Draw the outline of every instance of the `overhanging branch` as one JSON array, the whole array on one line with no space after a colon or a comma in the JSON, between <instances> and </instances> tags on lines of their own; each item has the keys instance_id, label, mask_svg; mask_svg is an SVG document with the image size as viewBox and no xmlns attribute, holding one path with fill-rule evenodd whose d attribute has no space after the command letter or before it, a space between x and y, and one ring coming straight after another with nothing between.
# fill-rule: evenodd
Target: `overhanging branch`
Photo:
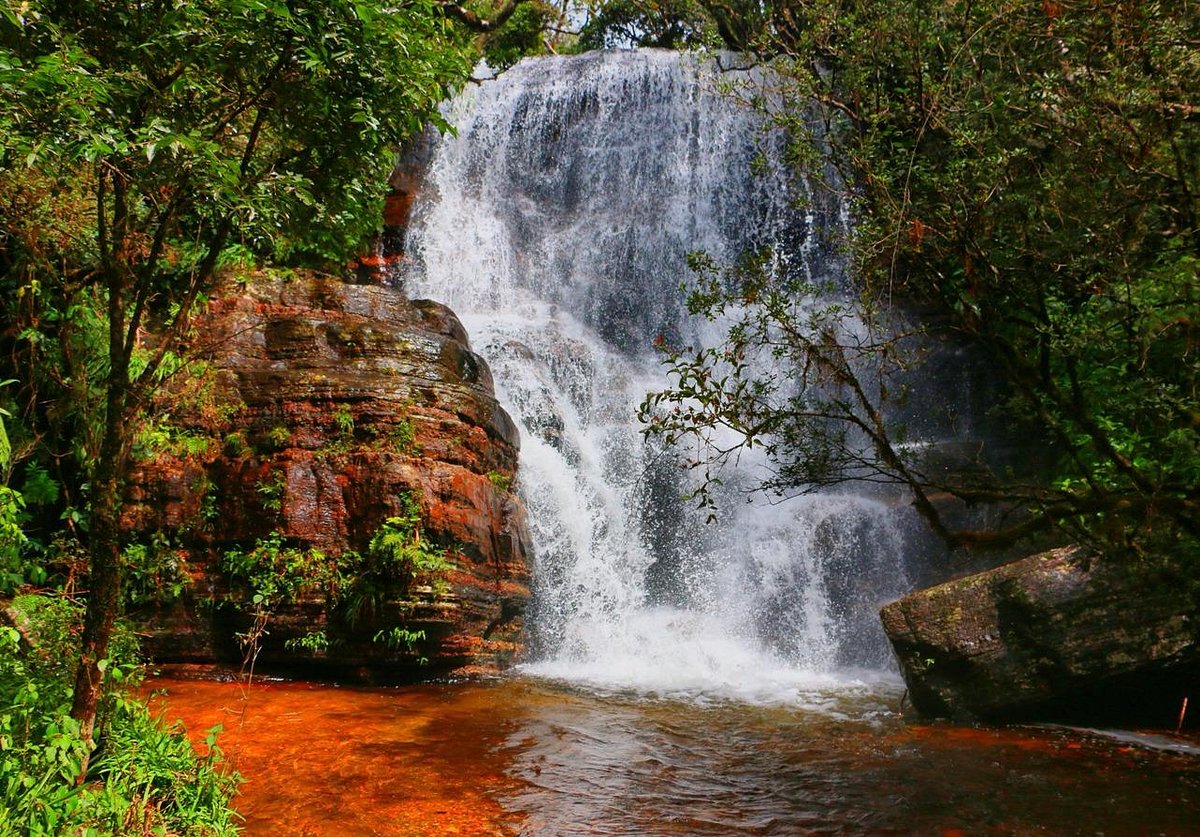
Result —
<instances>
[{"instance_id":1,"label":"overhanging branch","mask_svg":"<svg viewBox=\"0 0 1200 837\"><path fill-rule=\"evenodd\" d=\"M526 0L509 0L506 4L496 11L490 19L484 19L474 12L457 3L443 2L439 4L444 11L474 31L484 33L493 31L504 25L513 14Z\"/></svg>"}]
</instances>

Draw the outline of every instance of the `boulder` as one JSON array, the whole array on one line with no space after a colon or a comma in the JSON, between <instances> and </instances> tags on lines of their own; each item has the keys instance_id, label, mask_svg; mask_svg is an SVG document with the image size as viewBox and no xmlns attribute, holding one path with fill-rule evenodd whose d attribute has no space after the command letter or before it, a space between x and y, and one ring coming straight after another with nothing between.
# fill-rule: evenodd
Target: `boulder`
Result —
<instances>
[{"instance_id":1,"label":"boulder","mask_svg":"<svg viewBox=\"0 0 1200 837\"><path fill-rule=\"evenodd\" d=\"M424 539L445 548L455 568L442 572L435 588L417 583L350 620L323 595L311 592L272 612L259 661L383 669L395 676L496 669L518 652L522 614L528 597L527 538L523 510L512 489L520 440L515 425L495 400L488 365L470 350L465 331L452 312L437 303L407 300L398 290L288 270L228 280L197 319L195 339L208 363L201 374L170 384L166 438L138 453L141 461L123 517L125 529L171 553L169 560L149 561L153 571L133 569L131 588L149 587L139 618L149 651L160 661L238 660L237 635L253 627L251 601L222 568L222 556L233 550L248 550L277 532L284 544L334 561L365 552L382 523L417 504ZM381 631L396 628L423 639L393 647L374 640ZM290 642L321 631L335 644L323 649ZM161 594L177 585L180 594L164 605Z\"/></svg>"},{"instance_id":2,"label":"boulder","mask_svg":"<svg viewBox=\"0 0 1200 837\"><path fill-rule=\"evenodd\" d=\"M917 592L882 608L882 621L902 670L913 706L924 715L987 720L1050 720L1066 722L1144 723L1174 727L1184 697L1200 698L1200 646L1196 643L1200 626L1195 588L1161 567L1102 559L1079 548L1060 548Z\"/></svg>"}]
</instances>

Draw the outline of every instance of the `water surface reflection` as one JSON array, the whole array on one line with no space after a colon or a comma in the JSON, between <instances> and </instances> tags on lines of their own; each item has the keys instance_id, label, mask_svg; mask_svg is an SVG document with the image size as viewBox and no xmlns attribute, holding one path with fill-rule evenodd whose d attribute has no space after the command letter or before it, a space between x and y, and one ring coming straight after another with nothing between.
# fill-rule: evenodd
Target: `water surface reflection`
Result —
<instances>
[{"instance_id":1,"label":"water surface reflection","mask_svg":"<svg viewBox=\"0 0 1200 837\"><path fill-rule=\"evenodd\" d=\"M157 677L151 687L164 690L167 714L183 720L199 739L212 724L223 723L222 745L246 779L239 802L249 835L508 835L1078 834L1197 834L1200 758L1184 753L1162 753L1073 730L1025 728L1001 729L905 723L898 715L899 691L885 683L813 694L804 708L654 699L629 695L598 695L521 677L497 682L368 689L289 682L258 682L248 690L236 683L173 676Z\"/></svg>"}]
</instances>

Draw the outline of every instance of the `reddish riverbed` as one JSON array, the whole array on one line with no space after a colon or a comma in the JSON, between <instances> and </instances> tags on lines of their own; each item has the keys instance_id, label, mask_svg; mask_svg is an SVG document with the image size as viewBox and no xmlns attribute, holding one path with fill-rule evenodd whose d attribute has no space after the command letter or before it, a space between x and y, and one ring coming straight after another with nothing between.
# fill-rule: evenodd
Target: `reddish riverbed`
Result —
<instances>
[{"instance_id":1,"label":"reddish riverbed","mask_svg":"<svg viewBox=\"0 0 1200 837\"><path fill-rule=\"evenodd\" d=\"M375 689L257 680L252 686L172 675L153 679L168 717L181 719L198 741L212 725L223 724L220 740L230 762L246 779L237 803L249 835L574 835L1033 834L1200 835L1200 747L1183 742L1184 752L1162 751L1077 730L1032 728L990 729L906 723L897 713L900 692L892 686L859 686L806 696L799 707L767 707L588 693L521 677L498 682Z\"/></svg>"}]
</instances>

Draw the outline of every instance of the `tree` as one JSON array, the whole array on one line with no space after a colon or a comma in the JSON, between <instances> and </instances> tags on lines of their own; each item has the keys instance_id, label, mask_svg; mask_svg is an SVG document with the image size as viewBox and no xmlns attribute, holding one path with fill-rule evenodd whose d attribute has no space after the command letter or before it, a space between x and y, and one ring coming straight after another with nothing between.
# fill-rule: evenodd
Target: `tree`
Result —
<instances>
[{"instance_id":1,"label":"tree","mask_svg":"<svg viewBox=\"0 0 1200 837\"><path fill-rule=\"evenodd\" d=\"M666 48L680 48L699 47L719 43L715 28L700 3L694 0L605 0L601 2L588 4L586 19L580 31L578 46L583 50L631 46Z\"/></svg>"},{"instance_id":2,"label":"tree","mask_svg":"<svg viewBox=\"0 0 1200 837\"><path fill-rule=\"evenodd\" d=\"M7 138L0 168L6 201L17 211L4 217L0 254L8 346L22 375L21 417L61 454L73 448L87 490L85 519L90 568L82 653L75 684L73 712L89 742L121 583L121 511L134 431L150 407L152 394L187 355L190 316L226 260L249 255L289 260L345 259L376 225L391 149L432 121L442 125L436 106L469 72L474 54L466 32L449 21L445 4L413 0L386 9L377 3L324 0L154 0L133 4L104 0L6 0L0 7L0 128Z\"/></svg>"},{"instance_id":3,"label":"tree","mask_svg":"<svg viewBox=\"0 0 1200 837\"><path fill-rule=\"evenodd\" d=\"M799 280L752 271L701 273L692 298L695 311L732 318L725 344L671 351L675 386L646 403L650 432L711 441L714 428L729 427L739 435L724 447L704 443L697 463L710 466L749 446L765 446L778 469L766 487L784 491L852 479L880 479L906 484L934 528L955 545L1001 542L1053 528L1114 553L1159 556L1195 575L1200 551L1200 350L1195 323L1200 290L1200 109L1200 19L1186 5L1116 2L858 2L812 0L791 4L790 25L769 27L755 44L787 87L771 115L796 137L795 154L813 173L832 160L847 185L825 184L853 201L854 230L846 242L858 296L854 311L811 305L816 289ZM953 340L981 354L1003 385L1006 415L1040 437L1049 470L1014 473L987 465L946 474L915 456L888 413L929 339ZM1009 506L1018 516L999 532L955 531L943 521L934 494ZM745 359L755 351L772 359L783 375L763 375ZM915 312L925 323L920 337L907 326ZM790 386L787 375L811 386Z\"/></svg>"},{"instance_id":4,"label":"tree","mask_svg":"<svg viewBox=\"0 0 1200 837\"><path fill-rule=\"evenodd\" d=\"M717 47L746 52L764 49L773 51L791 43L797 38L801 19L792 0L630 0L586 0L583 4L586 18L580 32L579 45L582 49L613 47L710 48Z\"/></svg>"}]
</instances>

